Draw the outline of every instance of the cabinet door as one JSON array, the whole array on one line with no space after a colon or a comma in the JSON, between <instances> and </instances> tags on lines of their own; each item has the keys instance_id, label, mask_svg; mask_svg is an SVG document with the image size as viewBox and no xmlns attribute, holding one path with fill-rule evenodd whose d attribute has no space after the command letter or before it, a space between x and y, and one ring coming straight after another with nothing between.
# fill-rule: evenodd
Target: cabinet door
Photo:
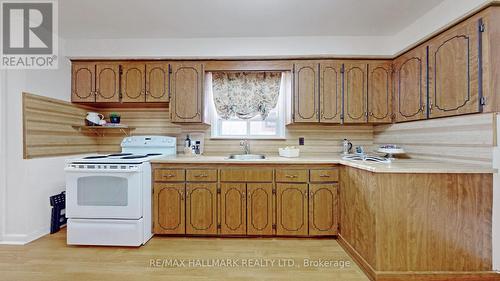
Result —
<instances>
[{"instance_id":1,"label":"cabinet door","mask_svg":"<svg viewBox=\"0 0 500 281\"><path fill-rule=\"evenodd\" d=\"M170 109L172 122L183 123L198 123L202 122L202 115L203 73L203 68L202 64L194 63L177 63L172 65L171 85L172 87Z\"/></svg>"},{"instance_id":2,"label":"cabinet door","mask_svg":"<svg viewBox=\"0 0 500 281\"><path fill-rule=\"evenodd\" d=\"M341 63L321 63L320 68L320 123L341 123L342 98L341 87Z\"/></svg>"},{"instance_id":3,"label":"cabinet door","mask_svg":"<svg viewBox=\"0 0 500 281\"><path fill-rule=\"evenodd\" d=\"M346 63L344 66L344 100L343 113L344 123L367 123L367 106L367 64L363 63Z\"/></svg>"},{"instance_id":4,"label":"cabinet door","mask_svg":"<svg viewBox=\"0 0 500 281\"><path fill-rule=\"evenodd\" d=\"M122 102L145 102L146 98L145 71L145 64L143 63L127 62L122 65L121 85L122 89Z\"/></svg>"},{"instance_id":5,"label":"cabinet door","mask_svg":"<svg viewBox=\"0 0 500 281\"><path fill-rule=\"evenodd\" d=\"M336 235L338 231L339 216L338 205L338 184L310 184L309 189L309 235L319 236L324 235Z\"/></svg>"},{"instance_id":6,"label":"cabinet door","mask_svg":"<svg viewBox=\"0 0 500 281\"><path fill-rule=\"evenodd\" d=\"M217 183L188 183L186 186L187 195L186 210L186 233L191 234L212 235L217 234Z\"/></svg>"},{"instance_id":7,"label":"cabinet door","mask_svg":"<svg viewBox=\"0 0 500 281\"><path fill-rule=\"evenodd\" d=\"M389 62L378 62L368 64L368 121L371 123L391 123L392 119L392 64Z\"/></svg>"},{"instance_id":8,"label":"cabinet door","mask_svg":"<svg viewBox=\"0 0 500 281\"><path fill-rule=\"evenodd\" d=\"M394 97L395 103L394 107L395 121L400 122L426 119L426 85L427 81L426 76L426 48L422 47L418 47L415 49L406 53L395 59L394 64Z\"/></svg>"},{"instance_id":9,"label":"cabinet door","mask_svg":"<svg viewBox=\"0 0 500 281\"><path fill-rule=\"evenodd\" d=\"M273 187L273 183L247 183L247 235L273 235L273 218L274 216L273 195L272 191Z\"/></svg>"},{"instance_id":10,"label":"cabinet door","mask_svg":"<svg viewBox=\"0 0 500 281\"><path fill-rule=\"evenodd\" d=\"M296 63L294 66L294 122L298 123L301 122L318 122L319 118L319 83L318 74L319 64L306 62L304 63Z\"/></svg>"},{"instance_id":11,"label":"cabinet door","mask_svg":"<svg viewBox=\"0 0 500 281\"><path fill-rule=\"evenodd\" d=\"M281 184L277 184L277 235L286 235L293 236L308 235L308 184Z\"/></svg>"},{"instance_id":12,"label":"cabinet door","mask_svg":"<svg viewBox=\"0 0 500 281\"><path fill-rule=\"evenodd\" d=\"M169 102L169 65L166 63L146 63L146 102Z\"/></svg>"},{"instance_id":13,"label":"cabinet door","mask_svg":"<svg viewBox=\"0 0 500 281\"><path fill-rule=\"evenodd\" d=\"M221 183L221 235L246 235L246 187L245 183Z\"/></svg>"},{"instance_id":14,"label":"cabinet door","mask_svg":"<svg viewBox=\"0 0 500 281\"><path fill-rule=\"evenodd\" d=\"M118 63L97 63L96 68L96 102L120 102L119 84L120 76L119 72L119 68L120 68Z\"/></svg>"},{"instance_id":15,"label":"cabinet door","mask_svg":"<svg viewBox=\"0 0 500 281\"><path fill-rule=\"evenodd\" d=\"M478 49L478 34L479 32L476 20L462 23L431 40L428 47L429 49L429 117L431 118L479 112L480 110L479 96Z\"/></svg>"},{"instance_id":16,"label":"cabinet door","mask_svg":"<svg viewBox=\"0 0 500 281\"><path fill-rule=\"evenodd\" d=\"M154 208L153 212L154 220L154 227L153 232L156 234L185 234L185 183L179 183L171 184L163 183L154 183L154 197L153 204Z\"/></svg>"},{"instance_id":17,"label":"cabinet door","mask_svg":"<svg viewBox=\"0 0 500 281\"><path fill-rule=\"evenodd\" d=\"M95 63L83 62L72 62L72 94L71 98L72 102L95 102L95 67Z\"/></svg>"}]
</instances>

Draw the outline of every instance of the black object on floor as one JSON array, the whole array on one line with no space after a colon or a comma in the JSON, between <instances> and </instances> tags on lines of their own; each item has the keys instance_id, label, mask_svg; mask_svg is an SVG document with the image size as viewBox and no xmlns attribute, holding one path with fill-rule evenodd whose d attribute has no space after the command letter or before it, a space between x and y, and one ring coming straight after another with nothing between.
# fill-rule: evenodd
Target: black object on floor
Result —
<instances>
[{"instance_id":1,"label":"black object on floor","mask_svg":"<svg viewBox=\"0 0 500 281\"><path fill-rule=\"evenodd\" d=\"M50 197L50 203L52 207L51 220L51 226L50 233L52 234L58 232L62 226L66 225L67 221L67 219L65 216L65 193L64 191L59 194Z\"/></svg>"}]
</instances>

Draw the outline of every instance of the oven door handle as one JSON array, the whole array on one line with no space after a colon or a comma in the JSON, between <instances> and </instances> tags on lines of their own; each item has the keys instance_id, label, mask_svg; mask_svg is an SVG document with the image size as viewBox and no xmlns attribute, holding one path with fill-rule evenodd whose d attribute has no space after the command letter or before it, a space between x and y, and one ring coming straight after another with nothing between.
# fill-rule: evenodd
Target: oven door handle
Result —
<instances>
[{"instance_id":1,"label":"oven door handle","mask_svg":"<svg viewBox=\"0 0 500 281\"><path fill-rule=\"evenodd\" d=\"M119 173L134 173L139 172L139 168L121 169L92 169L80 168L66 167L63 171L70 172L90 173L99 173L97 174L106 173L114 173L112 174Z\"/></svg>"}]
</instances>

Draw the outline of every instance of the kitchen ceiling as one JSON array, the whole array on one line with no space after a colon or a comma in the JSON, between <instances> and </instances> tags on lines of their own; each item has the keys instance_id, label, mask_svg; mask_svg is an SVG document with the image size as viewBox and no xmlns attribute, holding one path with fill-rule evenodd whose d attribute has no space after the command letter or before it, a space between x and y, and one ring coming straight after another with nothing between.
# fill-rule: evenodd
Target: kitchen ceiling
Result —
<instances>
[{"instance_id":1,"label":"kitchen ceiling","mask_svg":"<svg viewBox=\"0 0 500 281\"><path fill-rule=\"evenodd\" d=\"M64 0L59 2L60 36L67 39L106 38L193 38L216 37L271 37L294 36L391 36L397 33L444 0L279 0L117 0Z\"/></svg>"}]
</instances>

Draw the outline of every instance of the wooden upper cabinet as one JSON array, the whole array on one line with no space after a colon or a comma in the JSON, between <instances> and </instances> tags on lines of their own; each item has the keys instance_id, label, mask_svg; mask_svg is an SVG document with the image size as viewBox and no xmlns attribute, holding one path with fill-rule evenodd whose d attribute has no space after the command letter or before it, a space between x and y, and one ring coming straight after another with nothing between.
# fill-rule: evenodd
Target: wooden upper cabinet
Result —
<instances>
[{"instance_id":1,"label":"wooden upper cabinet","mask_svg":"<svg viewBox=\"0 0 500 281\"><path fill-rule=\"evenodd\" d=\"M320 63L320 98L319 96L320 103L320 117L319 121L322 123L341 123L342 98L341 77L342 77L341 70L342 65L339 63L335 63Z\"/></svg>"},{"instance_id":2,"label":"wooden upper cabinet","mask_svg":"<svg viewBox=\"0 0 500 281\"><path fill-rule=\"evenodd\" d=\"M154 228L153 232L157 234L185 234L185 183L154 183L153 215L154 219Z\"/></svg>"},{"instance_id":3,"label":"wooden upper cabinet","mask_svg":"<svg viewBox=\"0 0 500 281\"><path fill-rule=\"evenodd\" d=\"M74 102L95 102L95 86L96 88L95 81L96 65L92 62L72 62L72 89L71 100Z\"/></svg>"},{"instance_id":4,"label":"wooden upper cabinet","mask_svg":"<svg viewBox=\"0 0 500 281\"><path fill-rule=\"evenodd\" d=\"M100 62L96 64L96 102L120 102L120 80L120 67L119 63L107 62Z\"/></svg>"},{"instance_id":5,"label":"wooden upper cabinet","mask_svg":"<svg viewBox=\"0 0 500 281\"><path fill-rule=\"evenodd\" d=\"M217 183L187 183L186 186L186 234L199 234L212 235L217 234Z\"/></svg>"},{"instance_id":6,"label":"wooden upper cabinet","mask_svg":"<svg viewBox=\"0 0 500 281\"><path fill-rule=\"evenodd\" d=\"M199 63L187 63L178 63L172 64L171 85L171 100L170 104L171 120L172 122L183 123L198 123L202 122L203 91L203 65Z\"/></svg>"},{"instance_id":7,"label":"wooden upper cabinet","mask_svg":"<svg viewBox=\"0 0 500 281\"><path fill-rule=\"evenodd\" d=\"M146 102L169 102L169 67L168 63L158 62L160 63L146 63L145 82L146 80Z\"/></svg>"},{"instance_id":8,"label":"wooden upper cabinet","mask_svg":"<svg viewBox=\"0 0 500 281\"><path fill-rule=\"evenodd\" d=\"M221 183L221 208L220 206L221 213L221 235L245 235L247 228L246 209L247 211L246 191L246 187L245 183Z\"/></svg>"},{"instance_id":9,"label":"wooden upper cabinet","mask_svg":"<svg viewBox=\"0 0 500 281\"><path fill-rule=\"evenodd\" d=\"M300 236L308 234L308 184L289 183L291 184L278 183L277 186L277 235L283 235Z\"/></svg>"},{"instance_id":10,"label":"wooden upper cabinet","mask_svg":"<svg viewBox=\"0 0 500 281\"><path fill-rule=\"evenodd\" d=\"M478 45L478 38L479 32L477 20L468 20L450 29L431 40L428 47L429 55L429 118L448 116L479 112L480 110L479 94Z\"/></svg>"},{"instance_id":11,"label":"wooden upper cabinet","mask_svg":"<svg viewBox=\"0 0 500 281\"><path fill-rule=\"evenodd\" d=\"M336 235L338 231L339 219L338 184L310 184L309 189L309 235L319 236L326 235Z\"/></svg>"},{"instance_id":12,"label":"wooden upper cabinet","mask_svg":"<svg viewBox=\"0 0 500 281\"><path fill-rule=\"evenodd\" d=\"M368 114L367 107L367 92L368 88L367 73L367 64L365 63L350 62L344 64L344 88L343 113L344 123L366 123Z\"/></svg>"},{"instance_id":13,"label":"wooden upper cabinet","mask_svg":"<svg viewBox=\"0 0 500 281\"><path fill-rule=\"evenodd\" d=\"M298 123L303 122L318 122L319 118L319 79L318 75L319 67L319 63L304 62L294 64L294 122Z\"/></svg>"},{"instance_id":14,"label":"wooden upper cabinet","mask_svg":"<svg viewBox=\"0 0 500 281\"><path fill-rule=\"evenodd\" d=\"M146 65L142 62L129 62L122 64L121 86L122 88L122 102L145 102L146 98L146 94L145 75Z\"/></svg>"},{"instance_id":15,"label":"wooden upper cabinet","mask_svg":"<svg viewBox=\"0 0 500 281\"><path fill-rule=\"evenodd\" d=\"M273 183L247 183L247 235L273 235L273 230L274 207L273 204Z\"/></svg>"},{"instance_id":16,"label":"wooden upper cabinet","mask_svg":"<svg viewBox=\"0 0 500 281\"><path fill-rule=\"evenodd\" d=\"M426 75L427 62L426 47L418 47L400 56L394 60L394 103L395 122L400 122L425 119L426 117L426 86L427 82Z\"/></svg>"},{"instance_id":17,"label":"wooden upper cabinet","mask_svg":"<svg viewBox=\"0 0 500 281\"><path fill-rule=\"evenodd\" d=\"M373 123L390 123L392 120L392 62L374 62L368 64L368 122Z\"/></svg>"}]
</instances>

